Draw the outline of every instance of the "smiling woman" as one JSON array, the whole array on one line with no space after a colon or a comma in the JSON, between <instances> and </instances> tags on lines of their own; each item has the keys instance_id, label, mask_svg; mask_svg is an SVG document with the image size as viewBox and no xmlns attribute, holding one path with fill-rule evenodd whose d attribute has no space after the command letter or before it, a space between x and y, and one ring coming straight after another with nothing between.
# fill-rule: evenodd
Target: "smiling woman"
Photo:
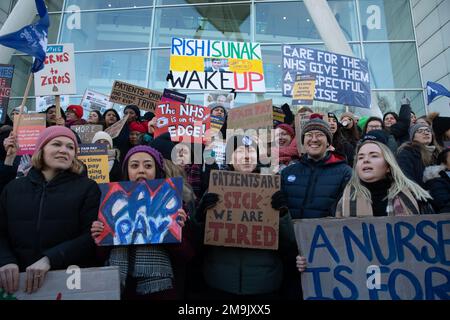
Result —
<instances>
[{"instance_id":1,"label":"smiling woman","mask_svg":"<svg viewBox=\"0 0 450 320\"><path fill-rule=\"evenodd\" d=\"M80 162L76 159L77 141L73 131L62 126L53 126L46 129L40 134L32 160L32 168L26 177L14 180L4 188L0 201L0 287L10 294L19 290L18 283L19 272L26 272L26 287L21 289L30 293L36 291L43 285L46 274L49 270L65 269L72 264L84 267L94 266L95 245L89 234L89 227L97 216L100 194L97 183L81 175L83 168Z\"/></svg>"}]
</instances>

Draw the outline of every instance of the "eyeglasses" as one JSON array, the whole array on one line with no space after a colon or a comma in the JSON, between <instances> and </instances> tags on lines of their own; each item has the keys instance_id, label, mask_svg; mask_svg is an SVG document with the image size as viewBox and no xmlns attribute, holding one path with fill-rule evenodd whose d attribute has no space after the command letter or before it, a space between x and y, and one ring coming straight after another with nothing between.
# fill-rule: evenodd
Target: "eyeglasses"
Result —
<instances>
[{"instance_id":1,"label":"eyeglasses","mask_svg":"<svg viewBox=\"0 0 450 320\"><path fill-rule=\"evenodd\" d=\"M316 137L318 139L324 138L326 137L325 134L320 132L316 133L314 133L308 132L304 134L305 138L313 139L311 138Z\"/></svg>"},{"instance_id":2,"label":"eyeglasses","mask_svg":"<svg viewBox=\"0 0 450 320\"><path fill-rule=\"evenodd\" d=\"M374 130L378 130L382 129L382 126L380 125L377 126L377 125L374 126L370 125L366 127L369 129Z\"/></svg>"},{"instance_id":3,"label":"eyeglasses","mask_svg":"<svg viewBox=\"0 0 450 320\"><path fill-rule=\"evenodd\" d=\"M415 132L421 134L427 133L430 134L431 132L431 130L427 128L423 129L419 129Z\"/></svg>"}]
</instances>

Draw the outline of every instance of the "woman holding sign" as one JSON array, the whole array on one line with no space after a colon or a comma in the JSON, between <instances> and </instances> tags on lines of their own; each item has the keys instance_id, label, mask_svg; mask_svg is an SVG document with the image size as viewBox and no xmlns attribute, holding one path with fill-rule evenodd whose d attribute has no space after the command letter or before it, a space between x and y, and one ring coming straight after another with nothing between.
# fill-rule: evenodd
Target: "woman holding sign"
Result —
<instances>
[{"instance_id":1,"label":"woman holding sign","mask_svg":"<svg viewBox=\"0 0 450 320\"><path fill-rule=\"evenodd\" d=\"M176 259L189 258L190 252L189 243L185 240L186 232L182 232L183 238L181 244L154 245L124 246L112 247L108 261L110 265L119 266L120 275L124 299L146 299L153 300L178 299L178 295L176 279L176 271L174 267L177 263ZM129 150L124 159L123 171L126 180L135 181L161 179L166 177L163 159L162 155L156 150L147 146L137 146ZM100 236L104 229L103 222L95 221L92 225L91 234L94 239ZM178 222L181 227L185 226L187 216L185 210L181 208L178 212Z\"/></svg>"},{"instance_id":2,"label":"woman holding sign","mask_svg":"<svg viewBox=\"0 0 450 320\"><path fill-rule=\"evenodd\" d=\"M71 130L62 126L53 126L44 130L39 136L32 159L32 168L26 177L16 179L7 185L0 197L0 287L12 294L19 289L19 272L26 272L26 284L24 289L30 293L36 291L43 285L48 270L64 269L71 265L90 266L95 253L95 245L90 236L89 229L97 215L100 198L100 190L95 182L82 176L83 165L76 159L76 151L78 147L77 139Z\"/></svg>"},{"instance_id":3,"label":"woman holding sign","mask_svg":"<svg viewBox=\"0 0 450 320\"><path fill-rule=\"evenodd\" d=\"M279 212L279 229L278 250L243 248L234 247L206 246L203 268L203 275L207 286L204 298L211 299L244 299L259 298L276 299L280 298L280 293L283 277L283 260L295 259L297 248L291 218L286 209L279 206L281 200L273 196L272 207ZM258 162L258 147L255 139L251 137L238 135L230 138L226 147L226 154L233 160L229 171L234 171L242 173L259 173ZM206 215L207 210L214 208L219 200L219 195L215 193L205 193L199 204L196 219L200 226L205 225Z\"/></svg>"}]
</instances>

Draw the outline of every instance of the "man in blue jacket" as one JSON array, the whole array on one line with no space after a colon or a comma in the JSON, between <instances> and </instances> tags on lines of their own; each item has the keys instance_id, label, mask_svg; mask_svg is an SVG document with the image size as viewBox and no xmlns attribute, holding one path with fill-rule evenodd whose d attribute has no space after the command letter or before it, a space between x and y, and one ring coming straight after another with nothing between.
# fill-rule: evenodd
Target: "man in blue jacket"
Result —
<instances>
[{"instance_id":1,"label":"man in blue jacket","mask_svg":"<svg viewBox=\"0 0 450 320\"><path fill-rule=\"evenodd\" d=\"M352 174L352 170L347 164L344 156L332 151L328 150L332 140L332 135L328 123L323 120L319 114L313 114L310 121L305 124L300 138L306 152L299 161L285 168L281 173L281 177L280 206L286 205L293 219L316 218L320 218L330 216L334 216L337 203L342 195L344 188L350 179Z\"/></svg>"}]
</instances>

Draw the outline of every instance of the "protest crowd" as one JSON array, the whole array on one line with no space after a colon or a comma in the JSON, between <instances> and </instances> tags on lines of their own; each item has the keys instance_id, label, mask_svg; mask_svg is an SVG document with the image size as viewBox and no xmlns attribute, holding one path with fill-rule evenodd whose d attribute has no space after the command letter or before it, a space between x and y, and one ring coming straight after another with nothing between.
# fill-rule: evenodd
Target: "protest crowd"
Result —
<instances>
[{"instance_id":1,"label":"protest crowd","mask_svg":"<svg viewBox=\"0 0 450 320\"><path fill-rule=\"evenodd\" d=\"M311 104L294 103L293 97L278 107L269 100L238 106L240 90L223 91L215 98L208 96L208 105L197 105L186 102L187 95L173 89L180 72L193 72L189 84L198 71L170 71L166 79L173 84L162 93L118 81L113 82L109 108L84 108L84 102L61 107L59 101L48 105L40 112L33 112L22 106L11 110L0 125L0 291L13 296L19 289L35 295L45 285L49 272L76 266L83 268L117 267L119 273L120 297L125 300L298 300L306 298L302 289L305 274L313 272L317 297L321 298L318 271L310 264L315 249L330 251L329 263L336 265L341 261L333 248L338 236L328 239L322 225L393 218L400 220L422 215L439 216L450 213L450 118L434 113L416 116L406 95L394 109L382 115L361 116L350 112L333 113L324 108L313 108L314 80L302 79L313 83ZM380 251L395 249L401 263L404 258L403 246L422 261L446 265L447 271L437 268L425 272L426 292L415 286L417 297L450 299L448 261L444 252L450 238L444 223L425 221L416 231L435 251L434 257L427 249L419 250L412 243L413 227L406 236L397 227L386 228L390 245ZM234 48L234 65L225 64L226 58L204 60L199 72L224 77L215 82L230 82L233 68L242 58L263 69L259 45L244 43L222 42ZM345 243L352 243L371 260L373 255L364 251L372 243L378 259L388 266L395 258L378 254L381 245L375 242L374 230L364 225L363 241L343 227ZM310 252L304 252L296 225L298 221L317 221L316 233L323 241ZM262 73L235 73L236 87L245 76L245 91L266 92ZM196 50L205 50L207 42L174 38L172 52L179 60L191 48L188 41L197 41ZM287 60L304 55L323 57L323 52L287 45L283 51ZM369 77L363 76L355 88L366 95L355 102L369 110L370 90ZM355 285L342 274L352 272L339 265L333 276L349 288L352 298L357 298ZM345 56L335 70L359 66L360 62ZM399 273L412 278L412 271L396 269L391 274L390 288L394 286ZM444 275L448 282L436 284L432 272ZM333 298L344 298L344 294L336 288ZM434 228L437 234L434 241L427 232ZM25 280L25 288L20 288L20 274ZM354 260L354 251L348 249L350 260ZM390 290L391 297L398 297L394 288ZM329 91L315 89L326 97ZM68 62L55 58L51 63ZM355 90L345 96L356 96Z\"/></svg>"}]
</instances>

